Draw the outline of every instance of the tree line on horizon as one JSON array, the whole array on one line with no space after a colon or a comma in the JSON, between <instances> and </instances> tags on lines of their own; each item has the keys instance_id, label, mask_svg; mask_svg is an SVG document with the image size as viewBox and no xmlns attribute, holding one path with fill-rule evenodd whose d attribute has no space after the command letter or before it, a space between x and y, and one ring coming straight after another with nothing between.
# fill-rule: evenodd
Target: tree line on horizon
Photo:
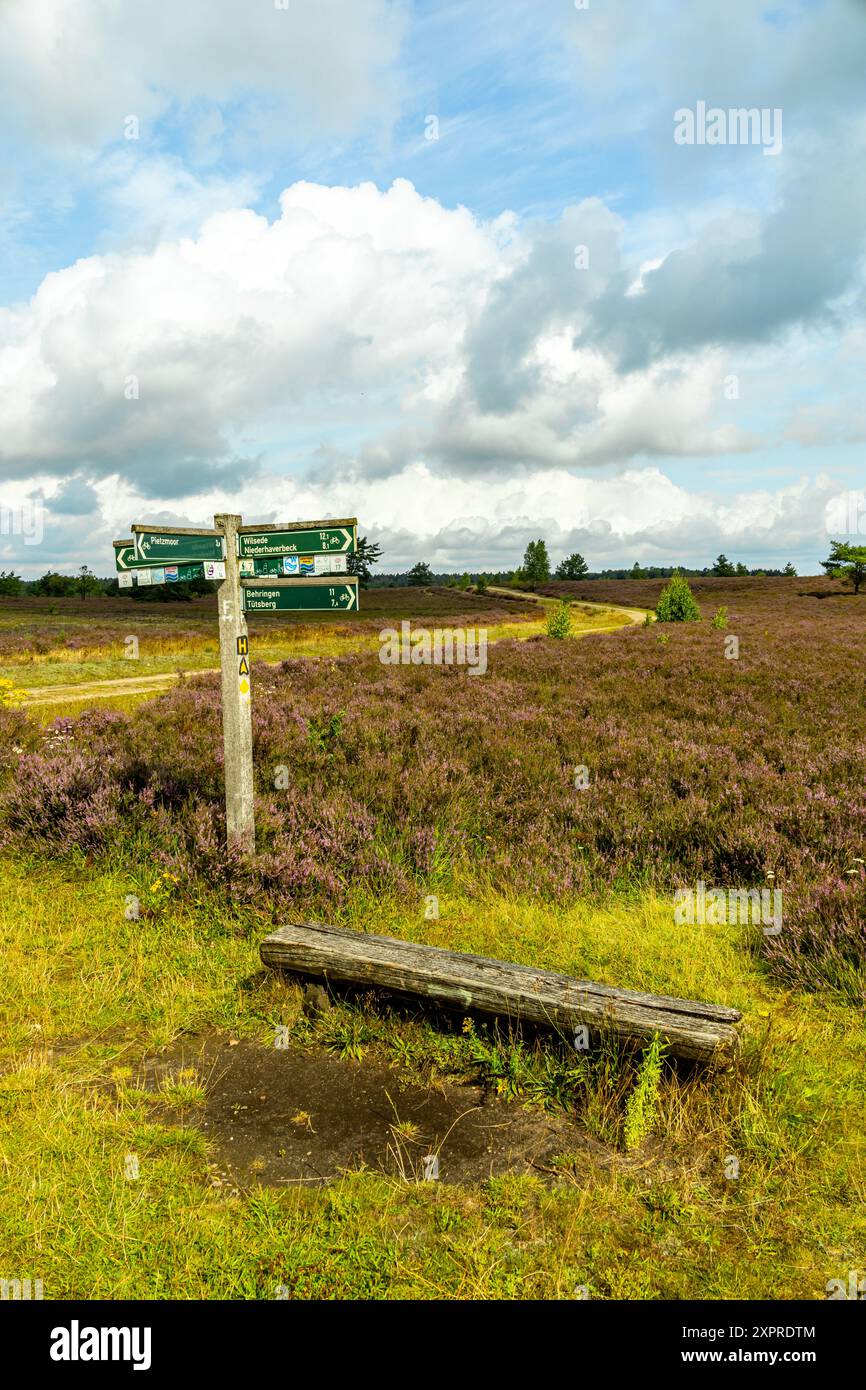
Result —
<instances>
[{"instance_id":1,"label":"tree line on horizon","mask_svg":"<svg viewBox=\"0 0 866 1390\"><path fill-rule=\"evenodd\" d=\"M528 542L521 567L515 570L472 572L466 571L460 576L447 572L435 573L427 562L419 562L402 574L380 574L372 578L372 587L392 587L446 585L467 588L471 585L486 587L490 584L532 584L560 581L619 579L668 579L678 573L693 577L796 577L797 570L789 562L783 569L749 568L741 562L733 563L723 554L719 555L712 566L701 569L684 566L642 566L636 561L631 568L610 568L592 572L582 554L575 552L563 559L552 569L546 543L542 538Z\"/></svg>"},{"instance_id":2,"label":"tree line on horizon","mask_svg":"<svg viewBox=\"0 0 866 1390\"><path fill-rule=\"evenodd\" d=\"M636 560L631 568L609 568L592 572L582 554L574 552L552 568L546 543L543 538L528 541L521 566L515 570L435 573L427 562L419 561L406 572L372 574L371 566L379 563L382 547L361 536L355 553L348 557L348 572L358 577L362 588L447 586L484 592L490 584L531 585L552 581L644 579L671 579L675 574L691 578L724 577L797 577L797 569L789 562L781 569L748 567L742 562L733 562L722 552L712 565L701 569L687 566L641 566ZM143 601L185 601L212 592L215 582L202 579L171 585L162 585L120 591L116 575L110 578L98 577L84 564L74 576L50 571L36 580L27 581L12 571L0 570L0 597L28 596L61 598L123 595ZM851 582L856 595L866 579L866 547L833 540L829 557L820 563L829 577Z\"/></svg>"}]
</instances>

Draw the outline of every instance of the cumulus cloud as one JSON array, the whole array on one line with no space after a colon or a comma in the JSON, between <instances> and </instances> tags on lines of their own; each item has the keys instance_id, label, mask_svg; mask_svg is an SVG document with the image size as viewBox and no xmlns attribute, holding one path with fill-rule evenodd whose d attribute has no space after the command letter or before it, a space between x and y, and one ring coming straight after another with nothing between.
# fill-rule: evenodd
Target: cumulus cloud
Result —
<instances>
[{"instance_id":1,"label":"cumulus cloud","mask_svg":"<svg viewBox=\"0 0 866 1390\"><path fill-rule=\"evenodd\" d=\"M296 183L284 191L275 221L241 207L208 216L197 235L162 240L154 247L90 257L47 277L30 303L0 312L0 467L4 478L47 490L54 515L82 515L96 490L92 542L103 546L134 519L196 521L229 505L264 521L282 498L282 517L367 512L403 555L410 533L427 540L440 563L465 545L480 560L517 544L524 530L555 521L564 549L589 535L607 544L597 563L611 563L617 546L637 539L616 509L638 479L658 505L635 509L654 557L682 554L683 542L745 546L784 520L786 539L795 540L785 502L738 498L728 516L717 502L682 492L646 466L651 459L702 459L765 450L787 439L814 445L822 418L803 411L784 384L788 348L772 313L735 366L774 399L776 421L767 429L729 397L730 346L716 329L687 344L673 329L693 302L698 325L709 241L682 254L696 263L685 273L630 258L623 249L623 221L595 198L568 209L553 223L479 220L463 207L450 209L398 179L389 190ZM760 248L767 227L757 215L736 225L741 248ZM625 368L617 332L625 323L642 353ZM798 307L797 329L805 340L810 318L817 299ZM580 520L561 520L580 498ZM860 351L854 330L847 351Z\"/></svg>"},{"instance_id":2,"label":"cumulus cloud","mask_svg":"<svg viewBox=\"0 0 866 1390\"><path fill-rule=\"evenodd\" d=\"M69 504L84 501L84 488L71 497L66 489L47 498L39 546L25 545L19 536L0 536L0 559L33 576L52 566L69 571L86 562L102 574L111 571L111 540L127 535L132 521L169 525L210 525L215 512L240 510L249 523L358 514L360 532L383 546L383 571L403 571L421 558L442 571L467 568L506 569L518 566L528 541L544 535L554 561L578 549L593 568L619 567L637 560L645 564L691 563L702 566L722 550L734 558L781 567L788 560L808 565L827 551L828 537L850 529L850 515L866 516L866 507L825 475L772 489L761 488L724 499L674 483L656 467L630 468L616 476L581 477L561 468L539 469L534 475L502 479L446 478L415 462L388 479L364 477L348 467L328 482L264 474L237 492L213 487L186 507L144 498L124 480L107 479L93 485L94 510L71 516Z\"/></svg>"},{"instance_id":3,"label":"cumulus cloud","mask_svg":"<svg viewBox=\"0 0 866 1390\"><path fill-rule=\"evenodd\" d=\"M503 224L478 222L465 208L448 210L400 179L385 193L370 184L347 188L298 183L284 192L277 221L239 208L209 217L197 237L159 243L154 249L91 257L46 278L30 304L0 312L0 454L6 476L64 475L77 466L93 476L126 475L147 496L188 497L212 483L251 479L283 432L316 427L320 441L329 442L323 419L355 427L369 417L379 426L357 445L362 462L374 473L395 472L414 456L450 471L488 473L546 466L604 465L639 455L734 452L755 447L753 434L718 415L725 362L718 352L670 355L629 376L618 371L614 355L592 342L587 307L614 275L630 286L635 276L620 272L615 219L597 202L567 210L559 224L503 235ZM586 270L574 268L574 238L601 226L601 249Z\"/></svg>"}]
</instances>

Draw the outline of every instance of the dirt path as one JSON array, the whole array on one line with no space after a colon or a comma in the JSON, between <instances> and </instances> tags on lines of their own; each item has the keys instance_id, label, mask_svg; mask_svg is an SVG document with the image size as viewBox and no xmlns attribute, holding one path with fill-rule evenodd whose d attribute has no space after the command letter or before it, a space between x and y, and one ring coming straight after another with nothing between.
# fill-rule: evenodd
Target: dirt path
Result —
<instances>
[{"instance_id":1,"label":"dirt path","mask_svg":"<svg viewBox=\"0 0 866 1390\"><path fill-rule=\"evenodd\" d=\"M200 668L181 673L169 672L152 675L23 688L26 695L25 708L138 695L163 693L186 675L217 674L220 668ZM606 603L578 601L586 607L627 615L631 624L643 624L645 616L644 610L623 607ZM533 594L520 594L521 598L546 606L557 600ZM514 591L490 585L488 593L513 596ZM608 629L597 628L593 631L603 631Z\"/></svg>"},{"instance_id":2,"label":"dirt path","mask_svg":"<svg viewBox=\"0 0 866 1390\"><path fill-rule=\"evenodd\" d=\"M170 688L180 677L175 671L153 675L125 678L117 678L68 684L37 687L22 687L27 697L24 708L70 702L151 693L159 693ZM182 675L215 674L218 668L189 670Z\"/></svg>"},{"instance_id":3,"label":"dirt path","mask_svg":"<svg viewBox=\"0 0 866 1390\"><path fill-rule=\"evenodd\" d=\"M619 605L589 601L582 599L576 599L572 601L582 606L596 610L602 610L625 614L629 617L630 623L642 625L645 620L647 610L626 607ZM529 593L524 593L496 586L489 586L487 592L492 594L505 595L513 597L518 596L522 599L546 605L558 602L556 598Z\"/></svg>"}]
</instances>

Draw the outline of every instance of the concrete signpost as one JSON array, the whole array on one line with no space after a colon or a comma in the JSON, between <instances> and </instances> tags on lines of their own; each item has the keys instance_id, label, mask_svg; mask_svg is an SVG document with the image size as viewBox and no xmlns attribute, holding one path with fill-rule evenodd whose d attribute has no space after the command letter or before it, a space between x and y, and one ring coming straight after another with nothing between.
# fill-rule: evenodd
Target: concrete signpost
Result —
<instances>
[{"instance_id":1,"label":"concrete signpost","mask_svg":"<svg viewBox=\"0 0 866 1390\"><path fill-rule=\"evenodd\" d=\"M255 849L251 708L250 648L245 613L276 611L358 611L358 579L347 574L347 556L357 550L357 519L243 527L241 515L219 514L214 517L214 529L132 526L132 539L114 541L116 569L120 588L177 582L199 578L219 581L217 592L219 620L227 837L229 847L248 857Z\"/></svg>"}]
</instances>

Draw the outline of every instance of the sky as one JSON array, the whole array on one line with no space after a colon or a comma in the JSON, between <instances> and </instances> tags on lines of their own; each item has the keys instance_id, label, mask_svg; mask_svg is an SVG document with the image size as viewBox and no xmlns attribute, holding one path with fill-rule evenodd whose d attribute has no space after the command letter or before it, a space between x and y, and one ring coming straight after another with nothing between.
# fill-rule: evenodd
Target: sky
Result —
<instances>
[{"instance_id":1,"label":"sky","mask_svg":"<svg viewBox=\"0 0 866 1390\"><path fill-rule=\"evenodd\" d=\"M720 551L747 564L818 573L832 538L866 544L866 177L866 0L726 0L439 0L39 0L0 0L0 567L34 578L49 569L113 571L112 543L136 523L210 525L215 512L236 512L252 523L358 516L360 533L382 545L382 570L400 571L423 559L436 571L516 568L530 539L545 537L553 562L579 549L592 569L647 564L709 565Z\"/></svg>"}]
</instances>

